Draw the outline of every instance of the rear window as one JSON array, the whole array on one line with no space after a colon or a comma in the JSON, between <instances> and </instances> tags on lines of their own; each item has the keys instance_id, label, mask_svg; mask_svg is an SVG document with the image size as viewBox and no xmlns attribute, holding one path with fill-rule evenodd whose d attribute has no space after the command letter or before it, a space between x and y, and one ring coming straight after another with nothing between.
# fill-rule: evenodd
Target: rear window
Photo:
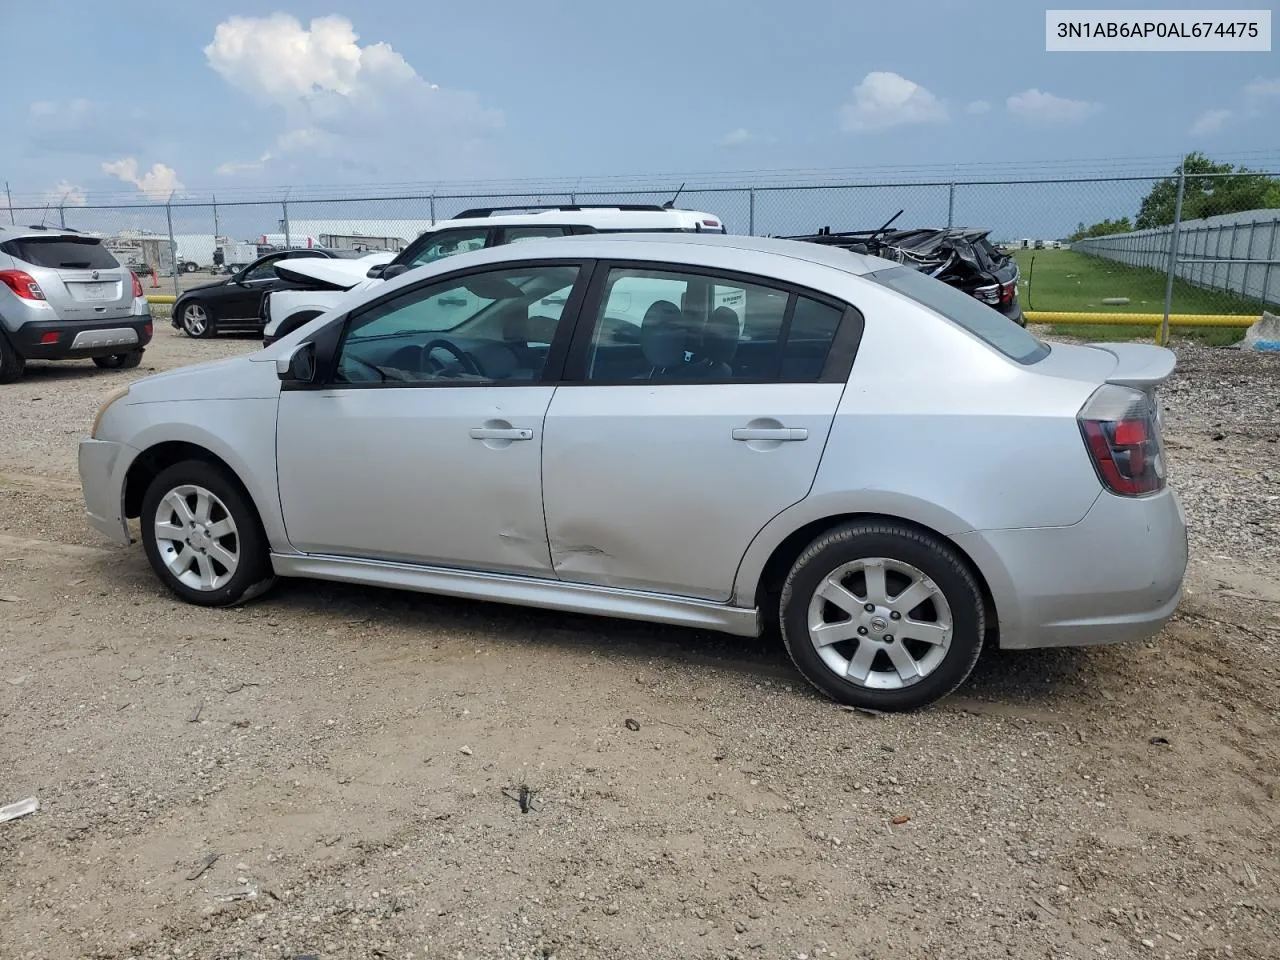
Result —
<instances>
[{"instance_id":1,"label":"rear window","mask_svg":"<svg viewBox=\"0 0 1280 960\"><path fill-rule=\"evenodd\" d=\"M56 236L52 237L29 237L10 240L3 244L4 251L17 259L38 267L60 269L114 269L121 266L110 251L94 238Z\"/></svg>"},{"instance_id":2,"label":"rear window","mask_svg":"<svg viewBox=\"0 0 1280 960\"><path fill-rule=\"evenodd\" d=\"M869 279L905 295L957 324L1006 356L1020 363L1028 364L1037 362L1049 353L1049 347L1003 314L966 293L912 268L898 266L867 274Z\"/></svg>"}]
</instances>

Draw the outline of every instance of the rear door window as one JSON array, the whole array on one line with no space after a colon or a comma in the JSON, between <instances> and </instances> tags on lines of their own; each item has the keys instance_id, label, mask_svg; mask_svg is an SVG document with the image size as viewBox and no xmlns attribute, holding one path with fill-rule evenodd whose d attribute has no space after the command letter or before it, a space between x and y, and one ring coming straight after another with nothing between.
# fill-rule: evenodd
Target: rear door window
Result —
<instances>
[{"instance_id":1,"label":"rear door window","mask_svg":"<svg viewBox=\"0 0 1280 960\"><path fill-rule=\"evenodd\" d=\"M893 267L867 274L867 278L904 295L957 324L993 348L1019 363L1028 364L1037 362L1049 353L1049 347L1015 322L968 294L910 267Z\"/></svg>"},{"instance_id":2,"label":"rear door window","mask_svg":"<svg viewBox=\"0 0 1280 960\"><path fill-rule=\"evenodd\" d=\"M97 238L57 237L31 237L15 239L5 242L2 246L5 252L19 260L40 267L58 269L116 269L121 265L112 254Z\"/></svg>"}]
</instances>

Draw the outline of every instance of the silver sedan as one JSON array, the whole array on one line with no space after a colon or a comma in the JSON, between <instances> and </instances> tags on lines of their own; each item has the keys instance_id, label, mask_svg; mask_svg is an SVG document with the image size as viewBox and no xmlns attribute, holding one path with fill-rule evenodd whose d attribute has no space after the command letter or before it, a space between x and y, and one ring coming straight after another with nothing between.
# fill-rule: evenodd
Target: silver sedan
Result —
<instances>
[{"instance_id":1,"label":"silver sedan","mask_svg":"<svg viewBox=\"0 0 1280 960\"><path fill-rule=\"evenodd\" d=\"M361 292L258 353L145 378L104 403L78 456L90 523L113 540L130 543L132 518L158 579L185 601L214 607L257 596L278 576L311 577L756 635L777 631L800 672L825 694L847 704L893 710L919 708L963 683L985 645L1022 648L1134 641L1156 633L1178 605L1188 555L1183 514L1166 476L1155 390L1173 370L1173 354L1155 346L1046 344L978 300L908 267L815 244L734 236L637 234L546 239L458 255Z\"/></svg>"}]
</instances>

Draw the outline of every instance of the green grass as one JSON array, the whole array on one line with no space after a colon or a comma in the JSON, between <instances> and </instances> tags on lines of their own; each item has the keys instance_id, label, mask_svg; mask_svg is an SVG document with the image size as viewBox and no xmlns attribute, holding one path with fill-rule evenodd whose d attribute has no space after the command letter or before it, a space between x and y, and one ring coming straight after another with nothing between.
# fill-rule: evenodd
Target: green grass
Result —
<instances>
[{"instance_id":1,"label":"green grass","mask_svg":"<svg viewBox=\"0 0 1280 960\"><path fill-rule=\"evenodd\" d=\"M1134 267L1068 250L1018 250L1013 253L1019 264L1023 284L1019 294L1024 310L1123 313L1163 313L1165 276L1161 271ZM1242 314L1257 317L1263 308L1259 303L1226 293L1206 290L1175 279L1171 312L1177 314ZM1149 325L1118 326L1053 324L1054 334L1101 340L1151 339L1158 329ZM1174 334L1214 345L1225 345L1241 340L1245 328L1200 328L1174 327ZM1102 299L1127 296L1130 302L1124 305L1103 305Z\"/></svg>"}]
</instances>

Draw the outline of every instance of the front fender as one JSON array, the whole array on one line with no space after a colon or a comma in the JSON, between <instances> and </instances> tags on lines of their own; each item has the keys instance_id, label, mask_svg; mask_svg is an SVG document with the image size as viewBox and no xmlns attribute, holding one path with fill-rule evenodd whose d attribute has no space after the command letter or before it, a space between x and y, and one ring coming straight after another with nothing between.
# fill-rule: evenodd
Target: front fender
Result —
<instances>
[{"instance_id":1,"label":"front fender","mask_svg":"<svg viewBox=\"0 0 1280 960\"><path fill-rule=\"evenodd\" d=\"M132 422L128 442L140 454L165 442L184 442L204 448L226 463L244 485L257 509L272 550L276 552L295 552L288 542L284 526L275 468L275 437L278 403L278 397L267 399L192 400L134 404L127 409Z\"/></svg>"}]
</instances>

